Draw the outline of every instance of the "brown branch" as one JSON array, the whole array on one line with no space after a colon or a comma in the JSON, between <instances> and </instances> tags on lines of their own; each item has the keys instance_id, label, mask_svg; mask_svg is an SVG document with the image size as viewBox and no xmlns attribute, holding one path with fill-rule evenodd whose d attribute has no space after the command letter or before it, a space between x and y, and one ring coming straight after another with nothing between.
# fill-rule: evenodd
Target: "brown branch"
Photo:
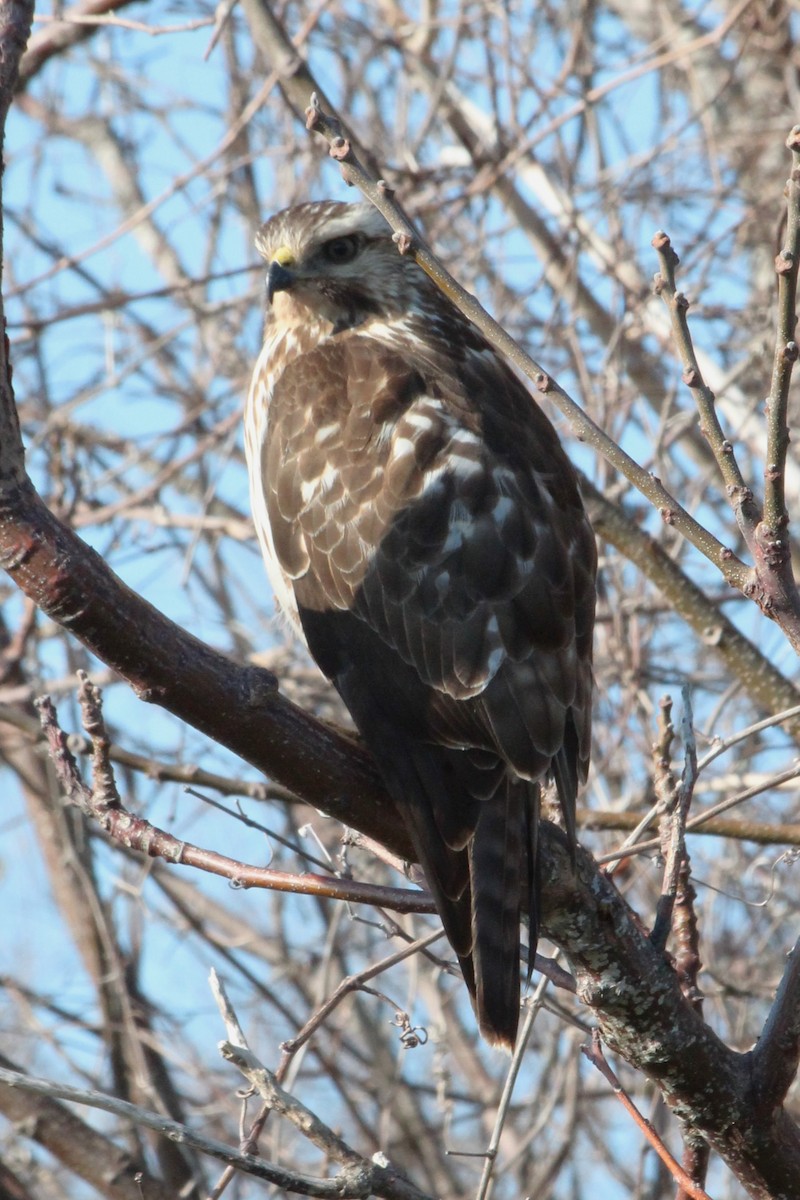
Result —
<instances>
[{"instance_id":1,"label":"brown branch","mask_svg":"<svg viewBox=\"0 0 800 1200\"><path fill-rule=\"evenodd\" d=\"M196 788L209 788L226 795L242 795L258 801L277 800L300 803L307 802L301 794L268 782L209 772L196 764L174 764L135 753L113 743L108 748L109 760L158 781L174 781ZM800 823L773 823L736 819L712 818L690 827L693 834L771 845L800 846ZM578 826L585 830L633 831L642 821L642 813L579 808L577 812ZM0 723L22 730L33 742L45 741L40 722L21 709L0 703ZM361 846L396 870L402 872L409 853L392 854L383 843L353 829L346 840ZM88 757L92 752L91 740L78 733L72 732L67 735L67 746L72 753ZM796 739L799 735L797 718L793 716L787 727ZM237 818L249 824L249 819L236 814ZM32 690L26 686L25 695Z\"/></svg>"},{"instance_id":2,"label":"brown branch","mask_svg":"<svg viewBox=\"0 0 800 1200\"><path fill-rule=\"evenodd\" d=\"M603 1054L599 1038L595 1035L590 1043L581 1046L582 1053L600 1072L612 1087L616 1096L660 1159L686 1194L694 1200L711 1200L707 1193L693 1181L671 1154L651 1123L643 1117L627 1093Z\"/></svg>"},{"instance_id":3,"label":"brown branch","mask_svg":"<svg viewBox=\"0 0 800 1200\"><path fill-rule=\"evenodd\" d=\"M800 777L800 764L795 763L791 768L767 778L755 785L738 792L688 820L686 824L687 832L699 832L719 814L784 783L792 781ZM637 841L631 845L626 844L622 849L598 857L598 863L612 862L624 856L661 849L661 838L654 838L643 842ZM641 823L641 817L636 824Z\"/></svg>"},{"instance_id":4,"label":"brown branch","mask_svg":"<svg viewBox=\"0 0 800 1200\"><path fill-rule=\"evenodd\" d=\"M254 42L278 79L280 88L289 106L301 121L312 90L322 96L325 106L331 108L318 81L312 76L305 61L266 0L242 0L242 5ZM375 169L376 165L368 149L358 144L359 155Z\"/></svg>"},{"instance_id":5,"label":"brown branch","mask_svg":"<svg viewBox=\"0 0 800 1200\"><path fill-rule=\"evenodd\" d=\"M599 537L619 550L656 586L669 604L687 623L707 648L721 660L734 678L738 679L754 703L765 712L775 713L795 706L800 698L800 691L736 626L694 581L690 579L660 543L639 527L625 509L609 501L585 475L581 474L581 488L594 530ZM800 741L800 719L793 717L787 727L795 739Z\"/></svg>"},{"instance_id":6,"label":"brown branch","mask_svg":"<svg viewBox=\"0 0 800 1200\"><path fill-rule=\"evenodd\" d=\"M800 264L800 124L790 131L786 144L792 155L792 171L786 186L787 206L786 241L775 261L775 268L778 279L778 315L772 377L768 401L767 448L765 479L764 523L770 530L780 531L788 549L788 516L785 499L785 469L790 437L787 418L789 391L794 363L798 357L798 347L795 340L797 318L796 309L797 275Z\"/></svg>"},{"instance_id":7,"label":"brown branch","mask_svg":"<svg viewBox=\"0 0 800 1200\"><path fill-rule=\"evenodd\" d=\"M781 1105L796 1075L800 1059L800 939L789 954L785 970L774 1001L756 1046L752 1052L752 1065L753 1081L758 1105L767 1113Z\"/></svg>"},{"instance_id":8,"label":"brown branch","mask_svg":"<svg viewBox=\"0 0 800 1200\"><path fill-rule=\"evenodd\" d=\"M553 835L548 837L543 858L542 896L547 899L542 932L565 950L577 982L579 997L594 1010L603 1041L653 1081L680 1120L687 1140L704 1139L721 1156L754 1200L773 1200L777 1195L793 1195L800 1175L800 1130L781 1107L768 1113L754 1105L751 1056L730 1051L702 1019L682 993L678 978L666 958L653 946L634 914L626 907L609 879L598 873L587 853L578 847L575 878L569 882L565 867L570 850Z\"/></svg>"},{"instance_id":9,"label":"brown branch","mask_svg":"<svg viewBox=\"0 0 800 1200\"><path fill-rule=\"evenodd\" d=\"M691 828L693 834L748 841L763 845L783 845L800 846L800 824L771 824L754 821L712 818ZM634 812L608 812L580 808L577 813L579 827L586 829L629 831L636 829L642 818L642 814ZM658 849L659 842L655 838L647 843L647 849ZM636 847L626 847L624 853L639 852L643 847L637 843Z\"/></svg>"},{"instance_id":10,"label":"brown branch","mask_svg":"<svg viewBox=\"0 0 800 1200\"><path fill-rule=\"evenodd\" d=\"M85 726L94 746L94 785L91 789L84 783L65 736L58 723L55 708L46 696L38 702L42 725L59 780L68 800L79 807L115 841L126 849L164 860L174 865L190 866L228 879L239 888L257 887L282 892L311 895L379 906L397 912L437 912L428 893L387 887L310 873L297 874L256 867L178 839L127 810L119 798L108 753L109 745L100 709L99 692L82 672L81 699Z\"/></svg>"},{"instance_id":11,"label":"brown branch","mask_svg":"<svg viewBox=\"0 0 800 1200\"><path fill-rule=\"evenodd\" d=\"M800 649L800 595L793 575L785 498L785 472L789 435L787 421L788 388L799 349L794 340L797 273L800 257L800 125L791 132L786 144L792 149L794 168L787 186L789 201L786 245L775 261L779 281L778 323L769 410L764 510L760 511L739 470L730 441L724 435L716 413L713 393L705 384L696 358L686 316L688 301L675 287L675 270L678 259L666 233L659 232L652 241L661 261L661 272L656 278L656 289L664 298L672 323L673 333L684 368L684 381L692 390L701 416L701 429L710 443L726 485L727 494L754 561L750 579L739 585L744 594L755 600L764 613L778 623L796 651Z\"/></svg>"},{"instance_id":12,"label":"brown branch","mask_svg":"<svg viewBox=\"0 0 800 1200\"><path fill-rule=\"evenodd\" d=\"M312 1015L295 1037L282 1043L282 1049L286 1058L292 1057L310 1038L347 995L362 989L366 982L384 972L393 966L424 949L443 936L443 929L427 934L360 972L343 979L333 993ZM280 1075L285 1069L285 1058L281 1063Z\"/></svg>"},{"instance_id":13,"label":"brown branch","mask_svg":"<svg viewBox=\"0 0 800 1200\"><path fill-rule=\"evenodd\" d=\"M16 90L21 92L49 60L92 36L96 31L97 25L79 23L78 19L114 12L130 4L134 0L83 0L83 2L63 12L61 20L53 22L32 37L21 60Z\"/></svg>"}]
</instances>

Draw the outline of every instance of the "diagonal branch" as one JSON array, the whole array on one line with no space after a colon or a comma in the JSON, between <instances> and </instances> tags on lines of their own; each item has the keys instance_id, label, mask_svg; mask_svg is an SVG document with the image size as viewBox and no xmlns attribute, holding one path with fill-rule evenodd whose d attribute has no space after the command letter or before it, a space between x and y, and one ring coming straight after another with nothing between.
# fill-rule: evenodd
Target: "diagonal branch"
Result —
<instances>
[{"instance_id":1,"label":"diagonal branch","mask_svg":"<svg viewBox=\"0 0 800 1200\"><path fill-rule=\"evenodd\" d=\"M375 179L360 162L339 120L322 112L317 97L313 95L306 113L308 130L322 134L329 143L331 156L339 163L344 181L357 187L383 215L394 231L400 252L410 254L437 286L507 359L532 382L539 393L548 396L569 421L575 436L601 454L660 511L663 520L677 530L717 567L730 585L743 591L752 586L752 571L681 506L656 477L639 465L584 412L562 387L537 364L500 325L492 319L476 298L461 287L424 242L396 203L383 181Z\"/></svg>"},{"instance_id":2,"label":"diagonal branch","mask_svg":"<svg viewBox=\"0 0 800 1200\"><path fill-rule=\"evenodd\" d=\"M250 1155L241 1153L226 1144L192 1130L181 1123L112 1096L87 1089L58 1084L0 1066L0 1088L15 1089L52 1100L67 1101L110 1113L218 1160L235 1167L244 1174L263 1180L287 1191L311 1197L353 1199L374 1195L402 1200L421 1196L411 1185L398 1191L394 1173L378 1165L364 1160L329 1180L302 1175Z\"/></svg>"},{"instance_id":3,"label":"diagonal branch","mask_svg":"<svg viewBox=\"0 0 800 1200\"><path fill-rule=\"evenodd\" d=\"M752 1053L753 1084L759 1103L767 1113L783 1103L800 1065L800 939L789 954L785 970L773 1004L757 1044Z\"/></svg>"}]
</instances>

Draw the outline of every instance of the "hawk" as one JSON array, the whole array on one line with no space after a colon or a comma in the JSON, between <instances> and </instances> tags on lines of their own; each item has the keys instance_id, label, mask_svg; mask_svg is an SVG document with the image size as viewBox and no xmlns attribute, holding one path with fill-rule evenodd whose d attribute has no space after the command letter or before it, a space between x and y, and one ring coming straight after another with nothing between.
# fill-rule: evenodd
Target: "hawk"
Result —
<instances>
[{"instance_id":1,"label":"hawk","mask_svg":"<svg viewBox=\"0 0 800 1200\"><path fill-rule=\"evenodd\" d=\"M268 265L266 332L246 404L245 435L254 522L278 604L306 641L313 658L340 692L405 823L466 982L482 1033L490 1043L513 1047L520 1013L520 912L528 907L530 962L538 934L537 832L541 781L554 779L569 841L574 848L576 793L589 765L596 549L573 470L548 419L509 367L412 260L399 254L388 225L370 205L321 202L287 208L262 225L255 244Z\"/></svg>"}]
</instances>

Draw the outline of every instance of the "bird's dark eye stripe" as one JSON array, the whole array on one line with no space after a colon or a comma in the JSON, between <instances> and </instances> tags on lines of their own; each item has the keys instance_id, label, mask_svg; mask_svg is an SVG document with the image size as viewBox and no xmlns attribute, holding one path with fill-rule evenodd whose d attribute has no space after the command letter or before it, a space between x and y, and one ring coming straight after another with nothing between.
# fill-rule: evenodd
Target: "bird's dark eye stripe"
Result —
<instances>
[{"instance_id":1,"label":"bird's dark eye stripe","mask_svg":"<svg viewBox=\"0 0 800 1200\"><path fill-rule=\"evenodd\" d=\"M357 235L350 235L331 239L322 246L322 253L327 260L335 264L344 264L353 260L361 248L361 241Z\"/></svg>"}]
</instances>

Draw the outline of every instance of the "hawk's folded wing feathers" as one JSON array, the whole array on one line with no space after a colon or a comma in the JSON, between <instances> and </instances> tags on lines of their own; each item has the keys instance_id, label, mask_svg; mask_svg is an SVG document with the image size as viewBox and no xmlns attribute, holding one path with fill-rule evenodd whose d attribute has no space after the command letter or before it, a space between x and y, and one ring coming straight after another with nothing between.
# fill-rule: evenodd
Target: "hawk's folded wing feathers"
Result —
<instances>
[{"instance_id":1,"label":"hawk's folded wing feathers","mask_svg":"<svg viewBox=\"0 0 800 1200\"><path fill-rule=\"evenodd\" d=\"M521 466L514 472L493 452L487 429L480 438L441 401L442 380L426 380L415 364L356 331L348 341L307 354L288 366L276 388L275 409L293 413L291 422L276 422L265 451L264 474L277 557L294 584L299 603L305 607L346 609L357 613L433 687L458 700L480 695L505 664L528 660L535 650L553 660L541 666L558 699L569 705L575 697L562 692L575 672L562 670L574 631L577 579L570 560L574 553L569 526L546 489L555 482L573 509L580 512L578 494L556 478L539 441L515 451ZM315 396L314 416L322 424L324 455L320 453L310 411L302 424L296 416L309 392ZM521 392L525 406L533 404L515 377L497 362L492 384ZM382 409L383 425L362 419L373 408ZM450 395L465 384L447 378ZM518 444L518 430L505 434ZM291 461L291 473L278 467Z\"/></svg>"}]
</instances>

